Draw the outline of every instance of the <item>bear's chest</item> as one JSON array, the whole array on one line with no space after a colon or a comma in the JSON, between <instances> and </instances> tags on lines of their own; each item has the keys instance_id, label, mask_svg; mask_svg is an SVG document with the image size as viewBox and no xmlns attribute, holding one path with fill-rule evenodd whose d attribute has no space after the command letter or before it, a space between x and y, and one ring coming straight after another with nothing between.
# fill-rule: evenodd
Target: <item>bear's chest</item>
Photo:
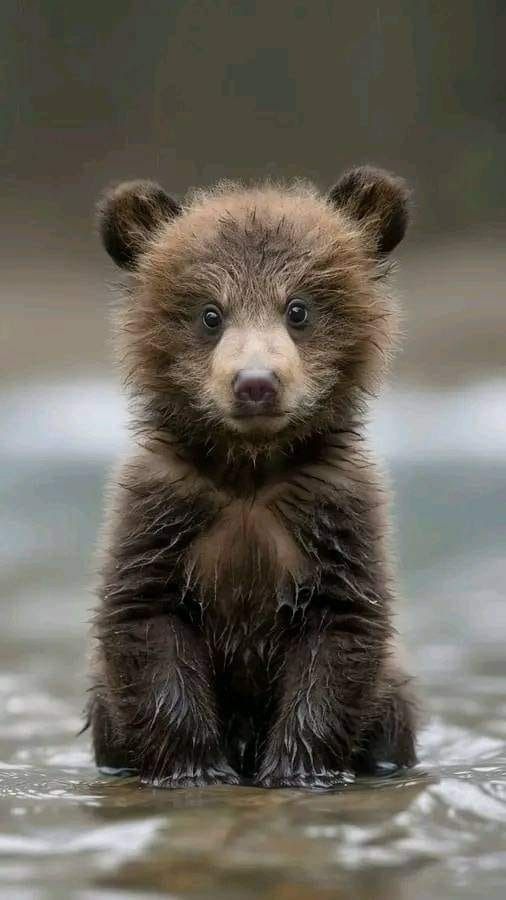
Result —
<instances>
[{"instance_id":1,"label":"bear's chest","mask_svg":"<svg viewBox=\"0 0 506 900\"><path fill-rule=\"evenodd\" d=\"M214 602L225 612L234 610L235 616L241 607L241 619L248 620L248 611L254 615L285 591L288 585L297 583L305 573L307 564L295 539L281 519L263 502L234 499L220 510L213 522L196 540L190 550L187 561L188 576L208 602Z\"/></svg>"}]
</instances>

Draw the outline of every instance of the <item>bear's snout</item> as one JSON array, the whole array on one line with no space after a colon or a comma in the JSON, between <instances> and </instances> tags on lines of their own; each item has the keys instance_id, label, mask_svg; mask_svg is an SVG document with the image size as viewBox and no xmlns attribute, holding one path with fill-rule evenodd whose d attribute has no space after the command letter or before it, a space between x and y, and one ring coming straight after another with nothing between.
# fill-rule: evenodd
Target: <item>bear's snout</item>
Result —
<instances>
[{"instance_id":1,"label":"bear's snout","mask_svg":"<svg viewBox=\"0 0 506 900\"><path fill-rule=\"evenodd\" d=\"M261 411L269 411L274 405L278 396L279 380L273 371L261 368L241 369L234 377L232 383L233 393L242 414L255 414Z\"/></svg>"}]
</instances>

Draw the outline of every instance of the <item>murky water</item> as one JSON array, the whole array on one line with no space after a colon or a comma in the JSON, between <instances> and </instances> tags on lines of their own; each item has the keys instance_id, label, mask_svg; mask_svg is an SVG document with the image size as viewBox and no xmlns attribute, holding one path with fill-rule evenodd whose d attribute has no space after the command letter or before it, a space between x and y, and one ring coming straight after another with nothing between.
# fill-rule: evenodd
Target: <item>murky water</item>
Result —
<instances>
[{"instance_id":1,"label":"murky water","mask_svg":"<svg viewBox=\"0 0 506 900\"><path fill-rule=\"evenodd\" d=\"M5 898L132 898L144 894L174 898L312 900L341 897L421 900L427 898L503 898L506 894L506 758L505 563L506 453L502 385L484 387L455 402L451 396L393 396L383 410L376 434L388 457L397 496L398 544L405 601L399 617L411 669L417 673L428 717L420 741L420 764L413 772L389 779L365 779L336 792L269 791L225 787L167 793L139 786L135 780L99 777L91 762L87 735L77 738L85 687L86 620L94 600L88 584L92 549L99 518L103 479L121 435L109 387L85 384L38 394L17 392L0 402L2 502L0 517L3 562L0 577L2 620L0 639L0 897Z\"/></svg>"}]
</instances>

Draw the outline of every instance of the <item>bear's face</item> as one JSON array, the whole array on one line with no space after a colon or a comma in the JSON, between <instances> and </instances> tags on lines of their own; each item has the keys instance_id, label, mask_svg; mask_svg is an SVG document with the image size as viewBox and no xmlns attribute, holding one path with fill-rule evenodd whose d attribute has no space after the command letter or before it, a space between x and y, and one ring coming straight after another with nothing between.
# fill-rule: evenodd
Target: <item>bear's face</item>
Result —
<instances>
[{"instance_id":1,"label":"bear's face","mask_svg":"<svg viewBox=\"0 0 506 900\"><path fill-rule=\"evenodd\" d=\"M243 188L227 184L212 192L200 194L183 210L157 187L146 183L123 186L108 195L102 209L102 231L106 247L118 263L133 272L130 300L120 319L120 339L130 378L154 427L191 440L191 436L253 447L279 445L309 434L332 428L360 391L369 390L380 372L391 343L394 311L380 278L386 253L402 238L406 219L406 193L402 183L372 169L349 172L326 199L309 186Z\"/></svg>"}]
</instances>

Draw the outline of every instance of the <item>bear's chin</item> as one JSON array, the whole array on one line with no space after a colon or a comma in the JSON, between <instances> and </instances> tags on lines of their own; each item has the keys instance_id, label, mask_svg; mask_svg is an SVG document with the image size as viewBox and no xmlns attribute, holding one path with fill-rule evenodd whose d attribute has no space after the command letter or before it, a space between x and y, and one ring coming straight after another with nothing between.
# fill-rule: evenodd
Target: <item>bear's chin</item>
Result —
<instances>
[{"instance_id":1,"label":"bear's chin","mask_svg":"<svg viewBox=\"0 0 506 900\"><path fill-rule=\"evenodd\" d=\"M269 415L232 416L228 417L226 423L228 429L238 435L242 435L249 440L266 440L272 435L278 435L286 428L289 422L288 416L283 414Z\"/></svg>"}]
</instances>

